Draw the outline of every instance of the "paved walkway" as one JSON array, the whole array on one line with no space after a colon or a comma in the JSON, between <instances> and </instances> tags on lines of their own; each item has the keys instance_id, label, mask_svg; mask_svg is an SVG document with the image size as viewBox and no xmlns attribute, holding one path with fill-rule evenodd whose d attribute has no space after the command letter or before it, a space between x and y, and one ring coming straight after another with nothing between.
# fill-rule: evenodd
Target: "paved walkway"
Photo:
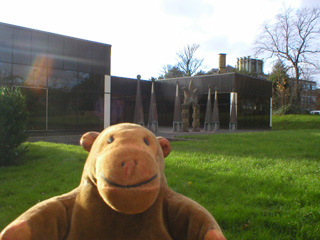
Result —
<instances>
[{"instance_id":1,"label":"paved walkway","mask_svg":"<svg viewBox=\"0 0 320 240\"><path fill-rule=\"evenodd\" d=\"M200 132L193 132L192 133L191 128L189 132L173 132L171 127L159 127L158 132L154 134L157 136L162 136L166 138L171 141L173 141L182 140L180 139L176 138L180 136L193 135L207 135L211 134L232 133L252 132L265 131L271 131L269 130L240 130L232 131L224 129L218 130L220 131L211 132L207 132L202 129ZM66 144L79 145L79 141L82 135L81 134L71 133L59 133L52 133L48 134L38 134L38 136L30 136L28 139L29 142L45 141L47 142L62 143Z\"/></svg>"}]
</instances>

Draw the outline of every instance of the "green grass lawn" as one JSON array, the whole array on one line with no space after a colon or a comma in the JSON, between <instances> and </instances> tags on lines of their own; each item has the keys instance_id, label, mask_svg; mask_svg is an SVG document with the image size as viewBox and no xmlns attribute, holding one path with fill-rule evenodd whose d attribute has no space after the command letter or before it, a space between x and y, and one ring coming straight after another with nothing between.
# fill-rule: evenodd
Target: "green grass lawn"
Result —
<instances>
[{"instance_id":1,"label":"green grass lawn","mask_svg":"<svg viewBox=\"0 0 320 240\"><path fill-rule=\"evenodd\" d=\"M275 130L286 130L295 129L293 130L300 129L320 129L320 115L314 115L307 114L303 115L273 115L273 125L272 129Z\"/></svg>"},{"instance_id":2,"label":"green grass lawn","mask_svg":"<svg viewBox=\"0 0 320 240\"><path fill-rule=\"evenodd\" d=\"M311 130L301 130L271 131L255 133L225 134L194 136L195 140L191 141L172 142L172 151L166 160L166 174L169 185L174 190L190 197L206 207L216 218L228 239L284 239L307 239L314 240L320 238L320 128ZM41 142L37 143L27 143L29 150L25 163L19 166L0 168L0 230L24 211L41 200L70 191L79 184L83 166L87 153L79 147L67 145Z\"/></svg>"}]
</instances>

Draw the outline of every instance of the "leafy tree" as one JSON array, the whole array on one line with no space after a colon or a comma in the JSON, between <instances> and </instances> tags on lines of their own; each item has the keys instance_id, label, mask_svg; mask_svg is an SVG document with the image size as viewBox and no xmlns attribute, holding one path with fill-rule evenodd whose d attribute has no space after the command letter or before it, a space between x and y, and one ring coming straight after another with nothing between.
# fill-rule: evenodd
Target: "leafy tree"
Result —
<instances>
[{"instance_id":1,"label":"leafy tree","mask_svg":"<svg viewBox=\"0 0 320 240\"><path fill-rule=\"evenodd\" d=\"M275 63L275 64L272 69L272 71L268 79L272 81L273 100L273 104L275 109L283 109L288 103L288 99L290 94L289 85L289 76L287 73L288 69L280 59Z\"/></svg>"},{"instance_id":2,"label":"leafy tree","mask_svg":"<svg viewBox=\"0 0 320 240\"><path fill-rule=\"evenodd\" d=\"M26 99L21 93L19 89L13 89L5 87L1 87L0 90L0 150L0 165L8 165L16 163L23 155L26 150L26 148L20 145L28 138L27 128L27 124L28 114L26 111Z\"/></svg>"},{"instance_id":3,"label":"leafy tree","mask_svg":"<svg viewBox=\"0 0 320 240\"><path fill-rule=\"evenodd\" d=\"M288 66L294 70L295 83L294 86L294 93L291 97L291 102L294 104L299 105L300 101L300 93L299 80L304 67L307 66L318 68L316 57L319 56L320 50L319 42L320 30L320 10L318 6L313 8L306 8L298 9L295 13L292 8L285 9L279 14L276 17L274 23L265 23L262 31L257 38L255 43L257 55L267 53L271 57L277 57L285 61Z\"/></svg>"},{"instance_id":4,"label":"leafy tree","mask_svg":"<svg viewBox=\"0 0 320 240\"><path fill-rule=\"evenodd\" d=\"M188 45L184 47L184 49L178 52L177 55L179 60L177 65L180 70L183 71L184 75L187 76L191 76L196 73L199 68L202 64L203 60L203 58L198 58L195 56L198 49L200 45L199 44L195 44L189 45L188 43Z\"/></svg>"},{"instance_id":5,"label":"leafy tree","mask_svg":"<svg viewBox=\"0 0 320 240\"><path fill-rule=\"evenodd\" d=\"M164 66L163 67L163 73L162 77L166 79L179 77L183 77L184 76L184 72L179 69L179 67L170 65L169 64ZM158 78L161 79L161 76Z\"/></svg>"}]
</instances>

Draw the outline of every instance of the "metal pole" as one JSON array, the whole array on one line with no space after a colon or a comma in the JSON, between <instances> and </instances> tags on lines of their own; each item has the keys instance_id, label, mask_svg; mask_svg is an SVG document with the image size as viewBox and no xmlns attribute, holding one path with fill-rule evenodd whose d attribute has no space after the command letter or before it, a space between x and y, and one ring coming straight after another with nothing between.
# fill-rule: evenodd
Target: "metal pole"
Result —
<instances>
[{"instance_id":1,"label":"metal pole","mask_svg":"<svg viewBox=\"0 0 320 240\"><path fill-rule=\"evenodd\" d=\"M272 128L272 110L273 112L272 103L272 96L270 99L270 128Z\"/></svg>"},{"instance_id":2,"label":"metal pole","mask_svg":"<svg viewBox=\"0 0 320 240\"><path fill-rule=\"evenodd\" d=\"M48 88L46 88L46 131L48 131Z\"/></svg>"}]
</instances>

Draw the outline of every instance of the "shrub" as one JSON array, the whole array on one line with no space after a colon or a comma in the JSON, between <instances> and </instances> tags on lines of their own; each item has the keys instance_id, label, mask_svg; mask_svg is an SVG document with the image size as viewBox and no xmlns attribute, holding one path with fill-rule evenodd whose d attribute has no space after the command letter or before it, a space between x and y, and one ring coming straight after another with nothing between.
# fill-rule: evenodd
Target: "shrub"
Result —
<instances>
[{"instance_id":1,"label":"shrub","mask_svg":"<svg viewBox=\"0 0 320 240\"><path fill-rule=\"evenodd\" d=\"M21 145L28 137L27 128L27 124L28 114L26 110L26 99L21 93L20 89L17 88L13 89L5 87L1 87L0 90L0 166L10 165L15 164L20 160L27 149Z\"/></svg>"},{"instance_id":2,"label":"shrub","mask_svg":"<svg viewBox=\"0 0 320 240\"><path fill-rule=\"evenodd\" d=\"M272 112L275 114L281 114L279 115L286 114L300 114L304 113L299 106L291 104L287 105L286 105L278 109L276 109Z\"/></svg>"}]
</instances>

